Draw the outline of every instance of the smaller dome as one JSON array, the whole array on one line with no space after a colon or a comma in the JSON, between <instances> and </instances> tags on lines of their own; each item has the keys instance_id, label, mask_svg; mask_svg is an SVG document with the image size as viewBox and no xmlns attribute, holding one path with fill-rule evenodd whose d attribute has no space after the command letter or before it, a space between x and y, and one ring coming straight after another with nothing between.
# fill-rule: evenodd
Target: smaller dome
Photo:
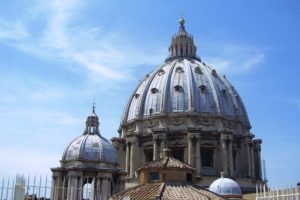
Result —
<instances>
[{"instance_id":1,"label":"smaller dome","mask_svg":"<svg viewBox=\"0 0 300 200\"><path fill-rule=\"evenodd\" d=\"M65 151L63 155L63 161L81 160L82 161L102 161L106 162L115 163L117 162L115 150L113 146L108 140L97 134L91 135L93 134L86 134L79 137L72 141Z\"/></svg>"},{"instance_id":2,"label":"smaller dome","mask_svg":"<svg viewBox=\"0 0 300 200\"><path fill-rule=\"evenodd\" d=\"M62 157L62 161L73 161L78 160L83 161L102 161L112 163L117 163L116 153L114 148L112 144L105 138L100 135L99 126L100 122L98 117L95 111L95 106L94 104L91 114L87 117L86 124L86 128L82 136L78 137L71 142L66 149Z\"/></svg>"},{"instance_id":3,"label":"smaller dome","mask_svg":"<svg viewBox=\"0 0 300 200\"><path fill-rule=\"evenodd\" d=\"M237 196L241 196L242 194L239 184L235 181L229 178L225 178L223 175L223 173L221 173L221 177L210 184L212 185L209 186L209 190L220 195L225 196L232 197Z\"/></svg>"}]
</instances>

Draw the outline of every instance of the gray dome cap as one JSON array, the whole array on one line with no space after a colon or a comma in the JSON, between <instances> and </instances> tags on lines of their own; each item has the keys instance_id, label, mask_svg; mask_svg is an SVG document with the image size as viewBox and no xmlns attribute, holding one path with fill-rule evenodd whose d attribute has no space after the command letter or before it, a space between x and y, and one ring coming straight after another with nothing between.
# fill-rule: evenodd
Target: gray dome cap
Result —
<instances>
[{"instance_id":1,"label":"gray dome cap","mask_svg":"<svg viewBox=\"0 0 300 200\"><path fill-rule=\"evenodd\" d=\"M220 176L222 177L218 179L211 183L210 187L209 185L209 190L220 195L231 196L238 196L242 195L242 193L239 184L233 180L228 178L223 177L223 175Z\"/></svg>"},{"instance_id":2,"label":"gray dome cap","mask_svg":"<svg viewBox=\"0 0 300 200\"><path fill-rule=\"evenodd\" d=\"M65 151L63 157L63 161L81 160L82 161L102 161L106 162L115 163L117 162L115 150L113 146L108 140L101 136L96 134L94 135L90 134L86 134L79 137L72 141Z\"/></svg>"},{"instance_id":3,"label":"gray dome cap","mask_svg":"<svg viewBox=\"0 0 300 200\"><path fill-rule=\"evenodd\" d=\"M117 159L115 150L112 144L105 138L100 135L99 126L99 119L95 112L95 106L93 106L92 114L87 117L86 128L82 136L77 138L70 143L63 154L62 161L102 161L112 163L116 163Z\"/></svg>"}]
</instances>

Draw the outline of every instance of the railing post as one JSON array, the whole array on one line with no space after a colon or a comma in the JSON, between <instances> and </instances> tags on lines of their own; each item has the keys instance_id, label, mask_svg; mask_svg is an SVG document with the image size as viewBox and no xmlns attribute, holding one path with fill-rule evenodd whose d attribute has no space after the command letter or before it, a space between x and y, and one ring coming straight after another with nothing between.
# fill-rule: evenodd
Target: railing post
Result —
<instances>
[{"instance_id":1,"label":"railing post","mask_svg":"<svg viewBox=\"0 0 300 200\"><path fill-rule=\"evenodd\" d=\"M1 200L3 199L3 193L5 181L5 178L3 178L3 180L1 190Z\"/></svg>"}]
</instances>

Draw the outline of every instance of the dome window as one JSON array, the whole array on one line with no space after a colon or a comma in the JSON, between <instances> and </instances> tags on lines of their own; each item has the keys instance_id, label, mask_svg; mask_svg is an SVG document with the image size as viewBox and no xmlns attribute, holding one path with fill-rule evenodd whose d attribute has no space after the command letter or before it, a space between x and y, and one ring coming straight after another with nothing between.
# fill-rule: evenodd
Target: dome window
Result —
<instances>
[{"instance_id":1,"label":"dome window","mask_svg":"<svg viewBox=\"0 0 300 200\"><path fill-rule=\"evenodd\" d=\"M136 99L141 95L137 93L136 92L135 97Z\"/></svg>"},{"instance_id":2,"label":"dome window","mask_svg":"<svg viewBox=\"0 0 300 200\"><path fill-rule=\"evenodd\" d=\"M183 92L183 90L182 86L178 85L174 86L175 91L178 92Z\"/></svg>"},{"instance_id":3,"label":"dome window","mask_svg":"<svg viewBox=\"0 0 300 200\"><path fill-rule=\"evenodd\" d=\"M199 87L202 93L203 92L206 90L206 86L204 85L200 85Z\"/></svg>"},{"instance_id":4,"label":"dome window","mask_svg":"<svg viewBox=\"0 0 300 200\"><path fill-rule=\"evenodd\" d=\"M215 69L212 70L212 74L215 78L217 75L217 73Z\"/></svg>"},{"instance_id":5,"label":"dome window","mask_svg":"<svg viewBox=\"0 0 300 200\"><path fill-rule=\"evenodd\" d=\"M151 107L149 110L150 115L153 114L153 109Z\"/></svg>"},{"instance_id":6,"label":"dome window","mask_svg":"<svg viewBox=\"0 0 300 200\"><path fill-rule=\"evenodd\" d=\"M161 68L158 72L159 77L160 76L166 73L165 72L163 69L162 70Z\"/></svg>"},{"instance_id":7,"label":"dome window","mask_svg":"<svg viewBox=\"0 0 300 200\"><path fill-rule=\"evenodd\" d=\"M151 76L148 74L146 75L144 80L146 80Z\"/></svg>"},{"instance_id":8,"label":"dome window","mask_svg":"<svg viewBox=\"0 0 300 200\"><path fill-rule=\"evenodd\" d=\"M158 89L156 88L152 88L151 91L152 94L154 94L158 93Z\"/></svg>"},{"instance_id":9,"label":"dome window","mask_svg":"<svg viewBox=\"0 0 300 200\"><path fill-rule=\"evenodd\" d=\"M182 67L177 67L176 70L177 73L183 73L184 71Z\"/></svg>"},{"instance_id":10,"label":"dome window","mask_svg":"<svg viewBox=\"0 0 300 200\"><path fill-rule=\"evenodd\" d=\"M226 93L226 89L222 89L220 90L223 95L227 94Z\"/></svg>"},{"instance_id":11,"label":"dome window","mask_svg":"<svg viewBox=\"0 0 300 200\"><path fill-rule=\"evenodd\" d=\"M201 71L200 67L196 67L195 69L195 73L199 74L203 74L202 69Z\"/></svg>"}]
</instances>

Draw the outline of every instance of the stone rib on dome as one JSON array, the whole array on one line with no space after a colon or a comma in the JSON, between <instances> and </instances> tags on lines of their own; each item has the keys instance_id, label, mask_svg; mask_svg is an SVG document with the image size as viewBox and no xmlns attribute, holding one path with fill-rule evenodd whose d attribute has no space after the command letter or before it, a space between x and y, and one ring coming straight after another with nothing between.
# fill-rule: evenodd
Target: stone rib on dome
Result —
<instances>
[{"instance_id":1,"label":"stone rib on dome","mask_svg":"<svg viewBox=\"0 0 300 200\"><path fill-rule=\"evenodd\" d=\"M248 126L250 126L245 108L238 94L231 84L224 77L220 75L214 70L198 60L187 58L180 58L167 62L159 67L153 72L142 80L132 95L126 108L123 115L122 124L132 120L147 117L153 115L169 115L173 113L207 114L230 117L239 120Z\"/></svg>"}]
</instances>

